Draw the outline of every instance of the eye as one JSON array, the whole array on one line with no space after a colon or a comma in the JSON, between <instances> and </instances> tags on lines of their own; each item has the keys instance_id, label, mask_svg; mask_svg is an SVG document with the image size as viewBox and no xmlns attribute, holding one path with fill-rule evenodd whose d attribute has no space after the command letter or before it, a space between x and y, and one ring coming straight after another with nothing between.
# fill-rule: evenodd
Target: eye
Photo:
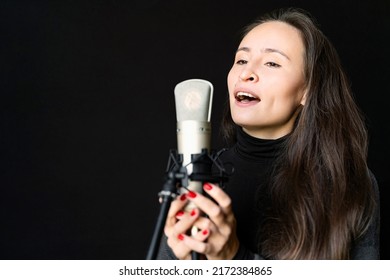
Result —
<instances>
[{"instance_id":1,"label":"eye","mask_svg":"<svg viewBox=\"0 0 390 280\"><path fill-rule=\"evenodd\" d=\"M247 61L242 59L239 60L238 61L237 59L236 64L241 65L247 64Z\"/></svg>"},{"instance_id":2,"label":"eye","mask_svg":"<svg viewBox=\"0 0 390 280\"><path fill-rule=\"evenodd\" d=\"M282 66L274 62L268 62L264 64L266 65L273 68L278 68Z\"/></svg>"}]
</instances>

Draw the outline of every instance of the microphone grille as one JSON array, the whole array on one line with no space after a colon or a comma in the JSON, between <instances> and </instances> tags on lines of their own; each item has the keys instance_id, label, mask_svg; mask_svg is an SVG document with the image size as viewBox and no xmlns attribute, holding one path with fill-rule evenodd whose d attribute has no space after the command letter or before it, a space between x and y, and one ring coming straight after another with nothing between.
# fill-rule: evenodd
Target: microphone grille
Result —
<instances>
[{"instance_id":1,"label":"microphone grille","mask_svg":"<svg viewBox=\"0 0 390 280\"><path fill-rule=\"evenodd\" d=\"M208 81L200 79L189 79L191 80L186 80L176 85L174 92L175 96L176 112L177 121L195 120L196 121L210 121L212 101L213 91L213 85Z\"/></svg>"}]
</instances>

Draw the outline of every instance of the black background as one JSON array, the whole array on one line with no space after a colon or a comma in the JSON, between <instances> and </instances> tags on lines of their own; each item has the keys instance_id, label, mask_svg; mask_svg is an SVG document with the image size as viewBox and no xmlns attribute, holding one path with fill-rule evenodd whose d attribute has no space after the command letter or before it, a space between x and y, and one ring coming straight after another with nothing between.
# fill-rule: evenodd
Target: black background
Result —
<instances>
[{"instance_id":1,"label":"black background","mask_svg":"<svg viewBox=\"0 0 390 280\"><path fill-rule=\"evenodd\" d=\"M162 186L169 149L176 148L176 124L173 91L175 84L187 79L200 78L208 80L214 84L214 99L212 116L214 149L222 145L218 132L222 108L227 94L226 75L232 63L241 28L262 13L278 7L295 6L307 9L316 17L322 29L338 49L343 64L350 78L356 99L367 118L370 136L369 165L377 177L380 186L382 225L381 253L383 259L389 259L388 223L389 175L388 165L389 151L389 52L388 43L390 31L389 1L265 1L243 0L208 1L204 0L102 1L29 1L1 0L0 5L0 88L1 92L0 139L1 154L0 233L0 259L145 259L159 207L157 195Z\"/></svg>"}]
</instances>

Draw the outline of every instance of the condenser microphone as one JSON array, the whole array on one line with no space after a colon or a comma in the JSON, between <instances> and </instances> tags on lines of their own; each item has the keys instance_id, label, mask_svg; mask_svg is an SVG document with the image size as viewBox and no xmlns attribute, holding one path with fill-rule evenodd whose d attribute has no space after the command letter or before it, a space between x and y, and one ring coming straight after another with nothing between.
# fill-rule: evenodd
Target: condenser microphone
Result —
<instances>
[{"instance_id":1,"label":"condenser microphone","mask_svg":"<svg viewBox=\"0 0 390 280\"><path fill-rule=\"evenodd\" d=\"M189 79L177 84L174 90L177 122L177 137L178 153L182 155L182 165L186 168L189 179L187 189L196 192L201 192L203 182L199 179L194 179L193 175L197 172L198 168L196 164L196 159L197 155L210 152L211 132L211 125L210 121L213 95L213 85L208 81L200 79ZM188 205L186 210L190 210L194 206Z\"/></svg>"},{"instance_id":2,"label":"condenser microphone","mask_svg":"<svg viewBox=\"0 0 390 280\"><path fill-rule=\"evenodd\" d=\"M147 255L148 260L156 258L166 219L172 199L177 196L178 190L177 186L181 186L178 191L183 193L185 189L197 192L202 192L202 184L206 181L215 181L214 175L212 177L211 167L213 163L219 166L220 173L217 177L219 181L223 181L225 172L218 162L217 157L211 157L210 152L211 126L210 121L213 92L213 86L209 81L198 79L190 79L177 84L174 89L177 123L177 150L171 150L166 173L166 179L162 189L159 194L161 201L161 205L155 228ZM194 208L193 203L187 203L186 211ZM192 252L192 259L199 259L197 252ZM192 235L198 231L194 226L191 230Z\"/></svg>"}]
</instances>

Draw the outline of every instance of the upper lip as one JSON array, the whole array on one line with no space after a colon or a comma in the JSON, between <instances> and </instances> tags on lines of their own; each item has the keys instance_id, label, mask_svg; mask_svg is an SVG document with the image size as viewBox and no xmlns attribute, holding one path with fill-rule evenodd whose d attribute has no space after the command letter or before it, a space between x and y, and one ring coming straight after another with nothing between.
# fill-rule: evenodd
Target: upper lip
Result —
<instances>
[{"instance_id":1,"label":"upper lip","mask_svg":"<svg viewBox=\"0 0 390 280\"><path fill-rule=\"evenodd\" d=\"M234 92L234 97L237 98L238 94L241 93L246 93L250 95L255 98L260 100L260 97L252 91L248 89L244 88L236 88Z\"/></svg>"}]
</instances>

